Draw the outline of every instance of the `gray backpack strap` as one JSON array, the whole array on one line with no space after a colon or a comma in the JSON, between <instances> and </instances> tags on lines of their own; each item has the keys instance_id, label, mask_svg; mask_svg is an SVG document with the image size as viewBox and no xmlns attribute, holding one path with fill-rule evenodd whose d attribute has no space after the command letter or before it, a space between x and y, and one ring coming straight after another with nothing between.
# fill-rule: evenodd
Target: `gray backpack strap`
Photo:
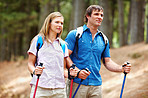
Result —
<instances>
[{"instance_id":1,"label":"gray backpack strap","mask_svg":"<svg viewBox=\"0 0 148 98\"><path fill-rule=\"evenodd\" d=\"M82 36L83 32L83 26L81 26L77 28L76 37L80 38Z\"/></svg>"},{"instance_id":2,"label":"gray backpack strap","mask_svg":"<svg viewBox=\"0 0 148 98\"><path fill-rule=\"evenodd\" d=\"M108 39L104 33L100 31L101 34L105 43L105 47L101 55L101 59L102 58L105 51L108 43ZM103 62L105 65L105 59L103 57Z\"/></svg>"},{"instance_id":3,"label":"gray backpack strap","mask_svg":"<svg viewBox=\"0 0 148 98\"><path fill-rule=\"evenodd\" d=\"M108 42L108 39L104 33L100 31L100 32L102 35L103 39L105 43L105 46Z\"/></svg>"}]
</instances>

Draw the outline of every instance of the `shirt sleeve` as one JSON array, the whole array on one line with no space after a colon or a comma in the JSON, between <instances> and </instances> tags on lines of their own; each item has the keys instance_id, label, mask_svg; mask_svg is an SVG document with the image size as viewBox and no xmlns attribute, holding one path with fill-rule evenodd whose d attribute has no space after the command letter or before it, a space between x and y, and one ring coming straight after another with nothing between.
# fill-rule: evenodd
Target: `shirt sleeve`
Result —
<instances>
[{"instance_id":1,"label":"shirt sleeve","mask_svg":"<svg viewBox=\"0 0 148 98\"><path fill-rule=\"evenodd\" d=\"M68 49L72 51L74 50L76 40L75 35L76 37L76 30L73 30L69 32L65 40L67 43Z\"/></svg>"},{"instance_id":2,"label":"shirt sleeve","mask_svg":"<svg viewBox=\"0 0 148 98\"><path fill-rule=\"evenodd\" d=\"M36 48L37 40L37 36L34 38L33 39L30 46L29 50L27 52L28 54L31 53L35 55L36 56L37 49Z\"/></svg>"},{"instance_id":3,"label":"shirt sleeve","mask_svg":"<svg viewBox=\"0 0 148 98\"><path fill-rule=\"evenodd\" d=\"M65 43L65 52L64 57L68 57L69 56L68 49L67 45Z\"/></svg>"}]
</instances>

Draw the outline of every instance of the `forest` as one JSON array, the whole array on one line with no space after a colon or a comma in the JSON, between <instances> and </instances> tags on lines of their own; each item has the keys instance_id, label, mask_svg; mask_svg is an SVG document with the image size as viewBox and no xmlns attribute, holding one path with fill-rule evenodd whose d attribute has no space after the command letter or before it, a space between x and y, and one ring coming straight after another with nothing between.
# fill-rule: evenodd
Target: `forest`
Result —
<instances>
[{"instance_id":1,"label":"forest","mask_svg":"<svg viewBox=\"0 0 148 98\"><path fill-rule=\"evenodd\" d=\"M58 11L62 13L64 17L64 29L61 38L64 39L70 30L75 29L79 26L83 25L84 24L83 20L85 11L88 6L93 4L97 5L101 5L104 9L104 19L102 25L98 28L108 37L110 44L111 48L118 48L127 45L132 45L141 42L148 43L148 0L0 0L0 61L16 61L19 59L23 59L27 58L27 51L29 47L31 41L34 36L38 33L45 18L48 14L54 11Z\"/></svg>"}]
</instances>

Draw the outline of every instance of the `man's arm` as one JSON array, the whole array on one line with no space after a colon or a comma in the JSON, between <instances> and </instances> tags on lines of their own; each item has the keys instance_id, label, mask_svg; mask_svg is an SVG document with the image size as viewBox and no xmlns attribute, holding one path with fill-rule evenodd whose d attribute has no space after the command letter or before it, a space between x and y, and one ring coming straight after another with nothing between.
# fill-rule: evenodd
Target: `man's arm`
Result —
<instances>
[{"instance_id":1,"label":"man's arm","mask_svg":"<svg viewBox=\"0 0 148 98\"><path fill-rule=\"evenodd\" d=\"M106 57L105 60L104 66L110 71L115 72L122 72L126 71L124 72L129 73L131 69L131 64L127 65L124 67L121 66L123 65L119 65L113 61L112 61L110 57Z\"/></svg>"},{"instance_id":2,"label":"man's arm","mask_svg":"<svg viewBox=\"0 0 148 98\"><path fill-rule=\"evenodd\" d=\"M72 66L73 62L69 56L72 54L72 51L68 49L69 55L66 59L66 66L68 70L71 66ZM79 70L76 66L75 69L79 71Z\"/></svg>"}]
</instances>

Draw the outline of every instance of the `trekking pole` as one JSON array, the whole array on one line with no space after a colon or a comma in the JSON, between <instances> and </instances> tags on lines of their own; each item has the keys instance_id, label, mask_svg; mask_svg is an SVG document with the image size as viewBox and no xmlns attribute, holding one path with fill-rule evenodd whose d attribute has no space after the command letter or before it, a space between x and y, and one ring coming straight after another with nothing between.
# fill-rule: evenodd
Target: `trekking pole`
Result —
<instances>
[{"instance_id":1,"label":"trekking pole","mask_svg":"<svg viewBox=\"0 0 148 98\"><path fill-rule=\"evenodd\" d=\"M127 73L125 71L124 73L124 78L121 91L120 96L120 98L122 98L123 91L126 78ZM126 65L125 63L122 67L126 67L125 66L130 64L128 61Z\"/></svg>"},{"instance_id":2,"label":"trekking pole","mask_svg":"<svg viewBox=\"0 0 148 98\"><path fill-rule=\"evenodd\" d=\"M74 98L81 84L84 79L81 79L81 80L74 94L72 98ZM86 68L87 69L82 69L84 70L88 71L86 72L90 71Z\"/></svg>"},{"instance_id":3,"label":"trekking pole","mask_svg":"<svg viewBox=\"0 0 148 98\"><path fill-rule=\"evenodd\" d=\"M37 80L34 92L33 98L35 98L36 93L39 80L40 74L37 74ZM39 67L40 65L42 68L43 63L40 63Z\"/></svg>"},{"instance_id":4,"label":"trekking pole","mask_svg":"<svg viewBox=\"0 0 148 98\"><path fill-rule=\"evenodd\" d=\"M71 82L70 89L70 91L69 98L71 98L72 94L73 82L74 76L70 76ZM77 65L73 64L72 64L71 68L75 69L75 66ZM70 73L68 74L70 75Z\"/></svg>"}]
</instances>

